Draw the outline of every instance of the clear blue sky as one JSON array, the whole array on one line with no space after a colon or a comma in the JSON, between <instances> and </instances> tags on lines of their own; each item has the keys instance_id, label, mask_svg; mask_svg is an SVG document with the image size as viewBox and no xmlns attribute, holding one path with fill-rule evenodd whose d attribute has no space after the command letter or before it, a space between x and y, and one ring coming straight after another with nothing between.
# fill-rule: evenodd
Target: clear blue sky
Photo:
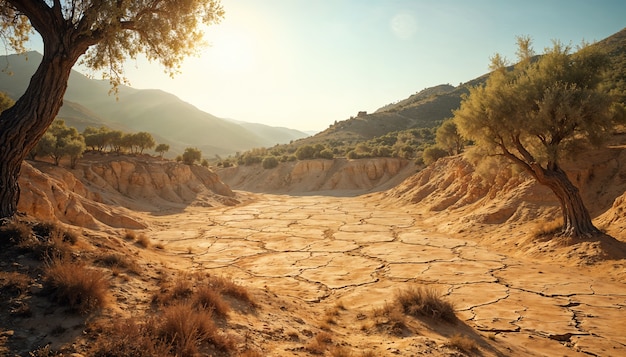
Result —
<instances>
[{"instance_id":1,"label":"clear blue sky","mask_svg":"<svg viewBox=\"0 0 626 357\"><path fill-rule=\"evenodd\" d=\"M200 57L186 60L181 73L172 80L158 66L139 61L127 64L126 70L132 86L138 88L159 88L172 93L206 111L220 117L305 130L322 130L335 121L344 120L362 110L371 112L384 105L404 98L427 87L447 83L454 85L470 80L487 72L490 56L498 52L513 61L515 57L515 36L528 35L534 39L535 49L540 53L554 38L577 46L583 39L589 41L600 40L626 27L626 0L528 0L524 1L480 0L221 0L227 14L223 23L208 28L206 37L213 45L203 50Z\"/></svg>"}]
</instances>

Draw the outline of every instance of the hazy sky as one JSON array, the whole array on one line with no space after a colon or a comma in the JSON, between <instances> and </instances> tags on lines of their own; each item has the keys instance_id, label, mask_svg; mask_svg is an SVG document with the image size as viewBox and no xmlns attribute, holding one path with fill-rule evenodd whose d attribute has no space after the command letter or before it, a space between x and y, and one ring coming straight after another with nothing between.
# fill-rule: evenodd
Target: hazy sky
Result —
<instances>
[{"instance_id":1,"label":"hazy sky","mask_svg":"<svg viewBox=\"0 0 626 357\"><path fill-rule=\"evenodd\" d=\"M552 38L576 45L584 39L588 41L600 40L626 27L626 0L528 0L524 1L478 0L221 0L227 14L223 23L207 28L207 38L212 46L203 50L201 57L186 59L181 73L171 80L158 65L140 61L129 63L126 68L132 86L138 88L159 88L172 93L206 111L219 117L306 130L322 130L335 121L344 120L362 110L371 112L384 105L404 98L427 87L448 83L455 86L488 72L489 57L498 52L512 61L515 57L515 36L530 35L538 52L551 44Z\"/></svg>"}]
</instances>

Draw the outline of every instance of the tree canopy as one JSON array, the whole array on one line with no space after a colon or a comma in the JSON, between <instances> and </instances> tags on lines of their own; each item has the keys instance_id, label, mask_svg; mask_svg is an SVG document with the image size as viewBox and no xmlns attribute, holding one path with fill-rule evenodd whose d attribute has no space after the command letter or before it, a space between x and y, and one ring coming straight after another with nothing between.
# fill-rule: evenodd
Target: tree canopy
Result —
<instances>
[{"instance_id":1,"label":"tree canopy","mask_svg":"<svg viewBox=\"0 0 626 357\"><path fill-rule=\"evenodd\" d=\"M102 71L116 86L124 81L124 62L128 59L135 59L140 54L145 55L150 61L159 61L170 74L175 74L184 58L195 53L199 45L203 44L203 24L210 25L218 22L223 18L224 12L219 0L144 0L122 1L100 0L65 1L57 0L0 0L0 38L19 54L26 51L25 45L34 31L40 34L44 43L44 52L58 41L66 42L67 50L75 53L76 58L84 53L81 63L96 71Z\"/></svg>"},{"instance_id":2,"label":"tree canopy","mask_svg":"<svg viewBox=\"0 0 626 357\"><path fill-rule=\"evenodd\" d=\"M177 73L182 59L196 52L202 41L203 26L218 23L225 14L218 0L0 0L0 39L8 48L20 53L25 52L25 45L33 31L40 35L43 43L43 58L22 96L9 108L0 113L0 218L9 217L15 214L19 197L18 180L22 161L35 146L59 112L72 68L81 57L83 65L108 77L114 89L124 81L124 62L143 54L148 60L160 62L169 74Z\"/></svg>"},{"instance_id":3,"label":"tree canopy","mask_svg":"<svg viewBox=\"0 0 626 357\"><path fill-rule=\"evenodd\" d=\"M455 114L455 121L461 134L492 153L502 155L521 167L540 183L549 186L559 199L564 217L564 234L571 236L594 234L598 232L593 225L576 187L570 181L560 165L563 155L576 154L576 149L586 144L600 144L614 126L611 96L600 89L602 74L609 64L608 57L593 46L584 43L574 54L571 47L557 41L540 56L535 56L529 38L521 36L518 40L519 63L511 68L500 55L493 56L491 64L492 72L485 85L472 88Z\"/></svg>"}]
</instances>

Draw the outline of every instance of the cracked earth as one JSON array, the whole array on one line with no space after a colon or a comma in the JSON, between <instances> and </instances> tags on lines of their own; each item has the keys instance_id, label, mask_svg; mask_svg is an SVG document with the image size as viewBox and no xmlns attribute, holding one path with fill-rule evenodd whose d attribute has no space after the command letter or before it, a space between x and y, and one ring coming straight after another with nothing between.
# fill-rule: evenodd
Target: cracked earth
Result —
<instances>
[{"instance_id":1,"label":"cracked earth","mask_svg":"<svg viewBox=\"0 0 626 357\"><path fill-rule=\"evenodd\" d=\"M412 284L435 287L455 306L458 318L475 331L508 346L486 354L502 355L618 356L626 353L626 283L596 271L553 263L524 260L493 251L475 241L462 239L439 233L424 223L419 213L411 212L410 207L384 207L371 197L290 196L255 194L249 202L240 206L215 208L189 207L183 212L151 217L153 240L165 246L164 253L176 258L181 268L191 271L203 271L231 277L245 285L263 289L303 306L331 306L339 301L352 310L365 311L392 299L395 291ZM386 349L397 355L415 355L398 342L395 349ZM368 347L367 340L354 344ZM347 325L346 336L351 333Z\"/></svg>"}]
</instances>

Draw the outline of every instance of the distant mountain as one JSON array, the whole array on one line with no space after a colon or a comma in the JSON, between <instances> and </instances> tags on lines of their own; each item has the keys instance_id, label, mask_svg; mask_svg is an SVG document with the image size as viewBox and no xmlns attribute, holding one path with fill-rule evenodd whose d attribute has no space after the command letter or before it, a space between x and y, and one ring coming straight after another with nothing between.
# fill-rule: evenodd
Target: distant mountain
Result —
<instances>
[{"instance_id":1,"label":"distant mountain","mask_svg":"<svg viewBox=\"0 0 626 357\"><path fill-rule=\"evenodd\" d=\"M169 143L172 149L170 154L180 152L186 147L197 147L208 157L215 155L227 155L257 147L267 147L305 137L308 134L292 129L271 127L266 125L240 122L219 118L203 111L171 94L160 90L141 90L121 85L117 98L113 95L109 95L110 86L108 81L93 80L73 70L70 78L62 107L58 117L65 119L68 124L76 127L81 131L88 126L107 126L114 129L133 132L144 131L151 133L159 143ZM30 52L25 55L0 56L0 89L16 100L24 91L43 56L36 52Z\"/></svg>"}]
</instances>

